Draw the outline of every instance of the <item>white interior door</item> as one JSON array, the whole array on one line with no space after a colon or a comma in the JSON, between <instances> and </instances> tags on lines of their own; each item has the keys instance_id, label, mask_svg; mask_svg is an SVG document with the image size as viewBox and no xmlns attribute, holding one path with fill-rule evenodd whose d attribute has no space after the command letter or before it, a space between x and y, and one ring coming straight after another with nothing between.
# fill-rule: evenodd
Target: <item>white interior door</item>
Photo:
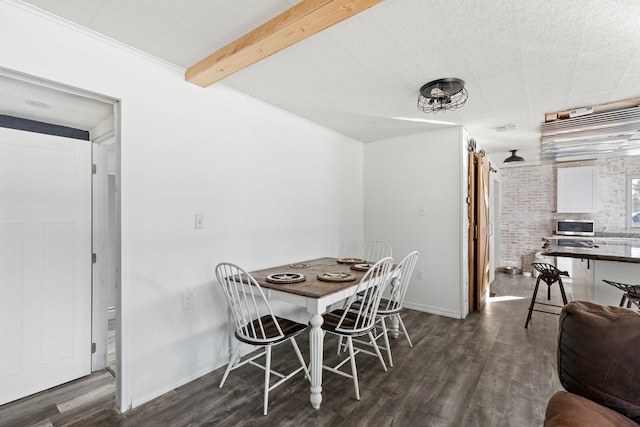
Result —
<instances>
[{"instance_id":1,"label":"white interior door","mask_svg":"<svg viewBox=\"0 0 640 427\"><path fill-rule=\"evenodd\" d=\"M0 344L0 405L88 374L91 368L91 142L0 128Z\"/></svg>"}]
</instances>

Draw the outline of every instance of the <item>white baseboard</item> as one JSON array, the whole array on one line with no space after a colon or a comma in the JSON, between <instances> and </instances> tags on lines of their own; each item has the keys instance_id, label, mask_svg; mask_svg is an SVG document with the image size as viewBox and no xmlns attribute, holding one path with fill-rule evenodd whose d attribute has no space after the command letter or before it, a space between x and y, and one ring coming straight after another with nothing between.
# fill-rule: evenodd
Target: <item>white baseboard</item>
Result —
<instances>
[{"instance_id":1,"label":"white baseboard","mask_svg":"<svg viewBox=\"0 0 640 427\"><path fill-rule=\"evenodd\" d=\"M192 368L180 374L145 389L139 392L132 394L131 401L131 405L128 409L132 409L152 400L172 390L196 379L226 365L229 361L227 357L219 360L212 360Z\"/></svg>"},{"instance_id":2,"label":"white baseboard","mask_svg":"<svg viewBox=\"0 0 640 427\"><path fill-rule=\"evenodd\" d=\"M439 307L430 306L426 305L412 303L404 301L403 306L406 308L427 313L439 315L456 319L462 319L463 317L459 311L443 309Z\"/></svg>"}]
</instances>

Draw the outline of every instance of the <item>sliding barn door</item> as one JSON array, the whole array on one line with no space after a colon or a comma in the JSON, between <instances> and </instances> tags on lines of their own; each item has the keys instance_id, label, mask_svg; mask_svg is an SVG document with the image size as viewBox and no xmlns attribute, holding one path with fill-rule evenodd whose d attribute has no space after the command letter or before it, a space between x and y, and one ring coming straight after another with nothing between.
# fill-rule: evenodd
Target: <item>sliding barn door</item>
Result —
<instances>
[{"instance_id":1,"label":"sliding barn door","mask_svg":"<svg viewBox=\"0 0 640 427\"><path fill-rule=\"evenodd\" d=\"M476 183L476 217L477 229L476 252L476 268L477 306L479 311L483 309L489 296L490 274L490 179L490 167L489 162L484 154L479 154L477 160Z\"/></svg>"},{"instance_id":2,"label":"sliding barn door","mask_svg":"<svg viewBox=\"0 0 640 427\"><path fill-rule=\"evenodd\" d=\"M490 177L490 164L483 152L478 153L469 152L469 202L468 206L469 212L469 312L480 311L484 308L489 295L490 275Z\"/></svg>"},{"instance_id":3,"label":"sliding barn door","mask_svg":"<svg viewBox=\"0 0 640 427\"><path fill-rule=\"evenodd\" d=\"M0 405L88 374L91 370L91 143L84 141L0 128Z\"/></svg>"}]
</instances>

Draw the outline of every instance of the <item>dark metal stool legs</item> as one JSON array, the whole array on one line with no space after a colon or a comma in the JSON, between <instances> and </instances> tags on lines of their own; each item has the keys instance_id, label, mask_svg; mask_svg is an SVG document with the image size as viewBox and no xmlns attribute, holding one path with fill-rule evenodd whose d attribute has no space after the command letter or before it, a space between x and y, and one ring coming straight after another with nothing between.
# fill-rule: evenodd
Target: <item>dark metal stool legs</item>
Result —
<instances>
[{"instance_id":1,"label":"dark metal stool legs","mask_svg":"<svg viewBox=\"0 0 640 427\"><path fill-rule=\"evenodd\" d=\"M563 303L565 306L568 302L564 288L562 280L559 276L558 279L559 287L560 289Z\"/></svg>"},{"instance_id":2,"label":"dark metal stool legs","mask_svg":"<svg viewBox=\"0 0 640 427\"><path fill-rule=\"evenodd\" d=\"M546 293L549 301L551 298L551 286L557 282L560 289L562 299L565 306L568 303L562 280L560 276L563 275L568 276L568 272L561 271L552 265L543 263L533 263L532 265L539 273L535 286L531 302L529 306L527 320L526 318L525 328L527 328L532 316L532 312L536 311L545 313L558 315L559 313L548 311L535 309L534 306L537 304L558 307L562 307L557 305L538 302L536 302L536 299L539 286L541 279L545 282L548 288Z\"/></svg>"},{"instance_id":3,"label":"dark metal stool legs","mask_svg":"<svg viewBox=\"0 0 640 427\"><path fill-rule=\"evenodd\" d=\"M533 294L530 305L529 304L528 314L525 325L525 328L527 328L533 312L535 301L537 295L540 279L541 281L541 276L539 275L536 282Z\"/></svg>"}]
</instances>

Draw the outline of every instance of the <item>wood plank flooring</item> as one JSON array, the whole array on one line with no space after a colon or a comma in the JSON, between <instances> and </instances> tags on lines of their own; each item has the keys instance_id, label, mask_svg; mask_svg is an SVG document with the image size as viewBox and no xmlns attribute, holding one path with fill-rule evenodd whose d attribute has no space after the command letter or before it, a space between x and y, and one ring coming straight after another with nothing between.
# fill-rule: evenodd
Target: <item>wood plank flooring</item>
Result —
<instances>
[{"instance_id":1,"label":"wood plank flooring","mask_svg":"<svg viewBox=\"0 0 640 427\"><path fill-rule=\"evenodd\" d=\"M309 384L302 376L296 377L270 393L269 414L262 416L262 371L250 365L232 372L223 389L217 388L224 368L219 369L122 415L117 413L112 392L105 392L115 381L108 371L97 372L88 377L0 407L0 426L264 426L453 426L541 426L547 399L561 387L556 374L556 341L558 316L534 312L528 331L524 325L535 278L498 274L490 290L496 294L482 313L473 313L464 321L408 310L402 315L414 345L412 350L404 339L391 340L395 367L385 373L375 358L361 353L357 358L362 400L356 401L351 380L327 372L323 374L323 403L319 411L309 405ZM296 358L288 343L274 348L274 366L281 368L294 367ZM325 339L325 358L330 362L337 360L335 337ZM308 341L302 335L298 341L304 355L308 358ZM88 402L75 400L80 395L87 396L91 391L95 397ZM539 291L539 300L546 298L546 286ZM555 286L552 298L555 302L561 301Z\"/></svg>"},{"instance_id":2,"label":"wood plank flooring","mask_svg":"<svg viewBox=\"0 0 640 427\"><path fill-rule=\"evenodd\" d=\"M107 335L107 363L108 369L115 377L116 361L116 317L116 307L109 307L107 310L107 320L108 324Z\"/></svg>"}]
</instances>

